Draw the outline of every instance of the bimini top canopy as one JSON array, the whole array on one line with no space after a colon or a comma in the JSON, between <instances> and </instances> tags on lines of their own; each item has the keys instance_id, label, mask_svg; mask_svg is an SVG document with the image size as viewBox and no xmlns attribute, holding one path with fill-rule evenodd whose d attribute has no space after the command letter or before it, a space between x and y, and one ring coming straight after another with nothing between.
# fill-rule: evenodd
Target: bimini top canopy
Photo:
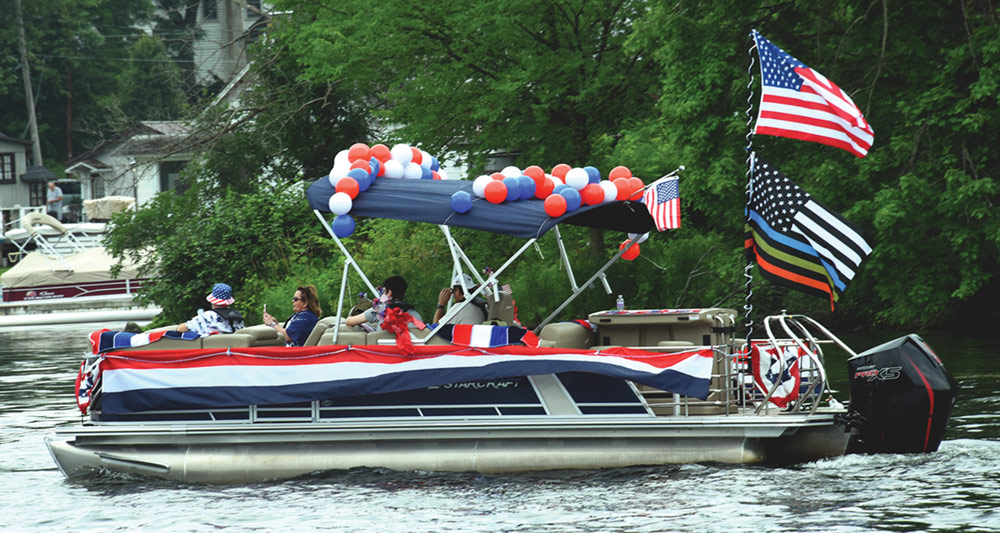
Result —
<instances>
[{"instance_id":1,"label":"bimini top canopy","mask_svg":"<svg viewBox=\"0 0 1000 533\"><path fill-rule=\"evenodd\" d=\"M567 224L642 234L654 228L654 221L642 202L618 201L592 206L583 206L560 217L553 218L545 213L543 201L536 198L493 204L474 195L471 181L451 180L416 180L380 178L354 199L350 215L403 220L469 228L524 238L540 237L557 224ZM312 184L307 191L308 200L312 209L330 213L329 200L336 190L325 176ZM451 195L458 191L467 191L474 199L471 209L462 215L451 208Z\"/></svg>"}]
</instances>

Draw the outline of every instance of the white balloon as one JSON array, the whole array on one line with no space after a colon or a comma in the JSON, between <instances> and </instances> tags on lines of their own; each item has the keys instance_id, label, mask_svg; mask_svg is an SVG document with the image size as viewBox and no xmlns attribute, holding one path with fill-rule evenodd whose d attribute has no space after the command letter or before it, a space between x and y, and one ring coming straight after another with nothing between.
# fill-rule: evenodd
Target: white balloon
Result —
<instances>
[{"instance_id":1,"label":"white balloon","mask_svg":"<svg viewBox=\"0 0 1000 533\"><path fill-rule=\"evenodd\" d=\"M337 192L330 197L329 204L330 211L338 215L343 215L348 213L351 209L353 205L353 202L351 198L347 193L341 192Z\"/></svg>"},{"instance_id":2,"label":"white balloon","mask_svg":"<svg viewBox=\"0 0 1000 533\"><path fill-rule=\"evenodd\" d=\"M480 197L484 197L486 185L490 182L493 181L491 177L487 175L481 175L474 180L473 185L473 191L476 196Z\"/></svg>"},{"instance_id":3,"label":"white balloon","mask_svg":"<svg viewBox=\"0 0 1000 533\"><path fill-rule=\"evenodd\" d=\"M330 173L328 177L329 183L335 188L337 184L345 175L337 172L336 169L330 171Z\"/></svg>"},{"instance_id":4,"label":"white balloon","mask_svg":"<svg viewBox=\"0 0 1000 533\"><path fill-rule=\"evenodd\" d=\"M404 167L403 172L403 179L421 179L423 172L421 166L418 164L412 162Z\"/></svg>"},{"instance_id":5,"label":"white balloon","mask_svg":"<svg viewBox=\"0 0 1000 533\"><path fill-rule=\"evenodd\" d=\"M560 178L556 176L554 176L550 174L546 174L546 177L552 180L554 184L554 186L557 186L561 184L565 184L563 180Z\"/></svg>"},{"instance_id":6,"label":"white balloon","mask_svg":"<svg viewBox=\"0 0 1000 533\"><path fill-rule=\"evenodd\" d=\"M394 159L390 159L384 164L385 168L384 176L382 177L393 179L400 179L403 177L404 169L403 165L398 161Z\"/></svg>"},{"instance_id":7,"label":"white balloon","mask_svg":"<svg viewBox=\"0 0 1000 533\"><path fill-rule=\"evenodd\" d=\"M589 182L589 176L585 170L579 167L576 167L571 169L567 172L565 181L567 185L579 191L583 189Z\"/></svg>"},{"instance_id":8,"label":"white balloon","mask_svg":"<svg viewBox=\"0 0 1000 533\"><path fill-rule=\"evenodd\" d=\"M392 147L390 151L392 158L400 163L404 167L410 163L412 159L412 151L409 145L405 144L397 144Z\"/></svg>"},{"instance_id":9,"label":"white balloon","mask_svg":"<svg viewBox=\"0 0 1000 533\"><path fill-rule=\"evenodd\" d=\"M517 177L523 174L518 167L514 166L508 166L502 169L500 173L506 177Z\"/></svg>"},{"instance_id":10,"label":"white balloon","mask_svg":"<svg viewBox=\"0 0 1000 533\"><path fill-rule=\"evenodd\" d=\"M449 179L446 172L443 168L438 168L440 169L436 171L442 180L446 180Z\"/></svg>"},{"instance_id":11,"label":"white balloon","mask_svg":"<svg viewBox=\"0 0 1000 533\"><path fill-rule=\"evenodd\" d=\"M432 162L432 158L430 154L424 150L420 150L421 155L421 159L420 166L425 168L430 169Z\"/></svg>"},{"instance_id":12,"label":"white balloon","mask_svg":"<svg viewBox=\"0 0 1000 533\"><path fill-rule=\"evenodd\" d=\"M649 237L649 233L647 232L641 235L634 233L628 233L628 237L636 244L640 244L646 241Z\"/></svg>"},{"instance_id":13,"label":"white balloon","mask_svg":"<svg viewBox=\"0 0 1000 533\"><path fill-rule=\"evenodd\" d=\"M602 180L599 184L604 192L604 198L603 203L610 202L616 200L618 192L616 186L610 181L606 180Z\"/></svg>"},{"instance_id":14,"label":"white balloon","mask_svg":"<svg viewBox=\"0 0 1000 533\"><path fill-rule=\"evenodd\" d=\"M343 166L349 167L351 163L348 159L348 150L342 150L336 154L334 161L334 167Z\"/></svg>"}]
</instances>

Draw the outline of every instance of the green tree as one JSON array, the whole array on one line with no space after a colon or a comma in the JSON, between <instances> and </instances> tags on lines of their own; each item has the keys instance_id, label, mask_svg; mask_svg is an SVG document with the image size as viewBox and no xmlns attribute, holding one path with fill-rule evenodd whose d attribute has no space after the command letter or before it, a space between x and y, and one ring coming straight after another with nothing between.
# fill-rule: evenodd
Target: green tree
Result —
<instances>
[{"instance_id":1,"label":"green tree","mask_svg":"<svg viewBox=\"0 0 1000 533\"><path fill-rule=\"evenodd\" d=\"M155 37L143 36L131 48L129 54L131 61L120 77L120 84L117 96L120 109L129 122L137 122L141 120L174 120L181 116L184 96L181 90L180 69L167 55L165 45L161 39Z\"/></svg>"}]
</instances>

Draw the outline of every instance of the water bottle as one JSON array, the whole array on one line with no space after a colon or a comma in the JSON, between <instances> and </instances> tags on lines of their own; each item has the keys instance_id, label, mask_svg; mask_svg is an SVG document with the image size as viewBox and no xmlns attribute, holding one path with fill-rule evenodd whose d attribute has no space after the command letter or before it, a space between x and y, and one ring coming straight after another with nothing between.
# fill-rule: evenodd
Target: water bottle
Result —
<instances>
[{"instance_id":1,"label":"water bottle","mask_svg":"<svg viewBox=\"0 0 1000 533\"><path fill-rule=\"evenodd\" d=\"M619 312L624 311L625 307L624 299L622 295L618 295L616 302L616 310Z\"/></svg>"}]
</instances>

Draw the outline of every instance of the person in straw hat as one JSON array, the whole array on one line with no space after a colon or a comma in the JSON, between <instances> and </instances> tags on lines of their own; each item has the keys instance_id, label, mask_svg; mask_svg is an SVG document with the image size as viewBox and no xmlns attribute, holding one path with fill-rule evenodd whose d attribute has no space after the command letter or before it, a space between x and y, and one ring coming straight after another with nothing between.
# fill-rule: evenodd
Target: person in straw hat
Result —
<instances>
[{"instance_id":1,"label":"person in straw hat","mask_svg":"<svg viewBox=\"0 0 1000 533\"><path fill-rule=\"evenodd\" d=\"M190 331L202 336L206 336L216 333L231 333L244 327L243 318L240 312L230 307L235 301L232 295L232 289L228 284L218 283L213 286L211 293L205 299L212 304L212 310L199 309L197 316L179 325L176 330L183 332Z\"/></svg>"}]
</instances>

